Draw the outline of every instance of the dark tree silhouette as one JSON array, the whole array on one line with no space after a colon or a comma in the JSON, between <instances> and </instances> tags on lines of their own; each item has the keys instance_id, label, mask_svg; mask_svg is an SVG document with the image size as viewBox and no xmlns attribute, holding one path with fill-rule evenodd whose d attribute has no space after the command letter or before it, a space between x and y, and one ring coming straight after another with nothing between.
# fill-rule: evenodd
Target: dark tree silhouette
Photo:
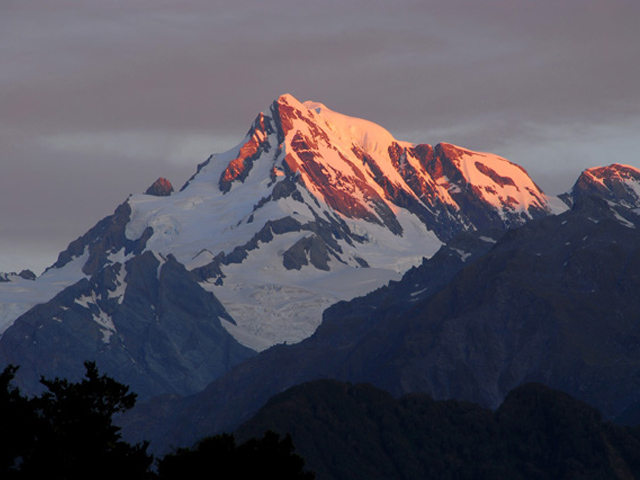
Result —
<instances>
[{"instance_id":1,"label":"dark tree silhouette","mask_svg":"<svg viewBox=\"0 0 640 480\"><path fill-rule=\"evenodd\" d=\"M1 478L44 478L59 479L146 478L153 458L146 453L147 443L132 446L121 440L120 428L113 424L113 416L134 407L136 397L127 387L105 375L100 376L94 362L85 362L86 377L76 384L63 379L48 380L43 378L41 382L47 389L42 395L29 400L21 396L16 388L11 387L10 382L16 371L15 367L7 367L0 378L0 398L3 423L2 442L13 446L2 453ZM13 445L14 437L20 440Z\"/></svg>"},{"instance_id":2,"label":"dark tree silhouette","mask_svg":"<svg viewBox=\"0 0 640 480\"><path fill-rule=\"evenodd\" d=\"M46 390L39 396L28 400L11 383L18 368L10 365L0 375L0 479L29 479L38 478L74 480L85 479L149 479L156 478L173 479L224 478L231 474L236 478L255 478L266 475L283 480L312 480L316 475L304 471L304 460L295 453L290 435L284 438L270 431L260 439L253 438L238 447L233 436L226 434L205 438L193 449L179 449L176 453L168 455L158 462L159 475L151 471L153 457L147 453L147 442L132 446L121 439L120 428L113 424L113 416L133 408L137 396L128 387L105 375L100 375L94 362L85 362L85 378L78 382L70 382L65 379L40 379Z\"/></svg>"},{"instance_id":3,"label":"dark tree silhouette","mask_svg":"<svg viewBox=\"0 0 640 480\"><path fill-rule=\"evenodd\" d=\"M33 434L37 421L37 416L28 399L22 396L17 388L12 386L11 382L18 368L9 364L0 375L0 478L17 478L18 472L24 457L33 449L34 438Z\"/></svg>"},{"instance_id":4,"label":"dark tree silhouette","mask_svg":"<svg viewBox=\"0 0 640 480\"><path fill-rule=\"evenodd\" d=\"M206 438L200 441L194 449L183 448L178 450L173 454L166 455L158 464L159 478L165 480L181 479L240 478L277 478L281 480L314 480L315 474L304 471L304 460L294 452L294 447L289 434L283 439L276 433L269 431L260 439L253 438L236 447L234 436L228 434L224 434Z\"/></svg>"}]
</instances>

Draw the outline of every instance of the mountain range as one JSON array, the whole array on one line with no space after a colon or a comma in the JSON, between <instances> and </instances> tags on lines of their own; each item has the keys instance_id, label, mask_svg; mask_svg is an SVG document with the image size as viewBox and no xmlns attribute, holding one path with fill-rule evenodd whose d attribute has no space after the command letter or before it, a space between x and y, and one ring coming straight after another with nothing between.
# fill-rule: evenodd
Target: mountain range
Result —
<instances>
[{"instance_id":1,"label":"mountain range","mask_svg":"<svg viewBox=\"0 0 640 480\"><path fill-rule=\"evenodd\" d=\"M144 413L130 420L134 430L159 442L188 443L207 433L232 430L252 416L271 396L302 382L327 378L356 383L367 382L398 396L413 392L426 392L438 399L453 398L475 402L485 407L497 408L510 390L523 383L537 381L566 392L597 407L608 418L623 418L637 412L640 398L640 331L637 320L640 306L636 292L640 286L640 239L638 235L637 202L607 200L586 192L595 185L578 181L572 193L573 207L565 213L531 221L516 230L461 233L421 265L408 271L403 279L350 302L340 302L325 311L323 323L311 337L294 345L277 345L238 366L199 393L180 399L159 399L143 407ZM621 173L618 182L636 183L637 171L631 176ZM161 417L153 418L148 412L162 410ZM591 170L584 175L600 174Z\"/></svg>"},{"instance_id":2,"label":"mountain range","mask_svg":"<svg viewBox=\"0 0 640 480\"><path fill-rule=\"evenodd\" d=\"M130 436L153 439L159 448L192 442L204 435L232 429L249 419L271 396L302 382L323 378L370 383L395 395L425 391L437 399L455 398L497 409L509 391L525 382L537 381L565 391L599 408L609 418L628 416L640 406L640 345L638 317L640 170L617 164L583 171L571 191L556 198L545 194L519 166L500 157L444 143L433 146L398 141L377 124L336 113L322 104L283 95L257 116L241 144L227 152L210 156L178 192L166 179L160 178L143 194L132 195L85 234L74 241L41 276L4 274L0 283L0 362L21 365L15 380L26 393L38 392L40 376L80 378L84 360L95 360L101 370L128 384L145 401L123 421Z\"/></svg>"},{"instance_id":3,"label":"mountain range","mask_svg":"<svg viewBox=\"0 0 640 480\"><path fill-rule=\"evenodd\" d=\"M16 281L0 286L0 324L4 333L0 342L0 360L24 365L18 377L27 392L37 388L40 375L80 376L82 359L93 358L107 371L121 374L143 398L162 393L192 394L248 356L278 343L297 342L311 335L320 323L323 309L340 300L349 300L396 279L458 233L488 228L506 229L566 208L560 200L546 196L519 166L497 156L474 152L447 144L417 145L396 141L389 132L370 122L339 114L316 102L301 103L290 95L283 95L257 116L242 142L231 151L208 158L178 193L166 179L158 179L144 194L132 196L69 246L36 282ZM208 336L200 334L215 322L217 354L212 357ZM199 301L175 302L173 282L179 282L182 293Z\"/></svg>"}]
</instances>

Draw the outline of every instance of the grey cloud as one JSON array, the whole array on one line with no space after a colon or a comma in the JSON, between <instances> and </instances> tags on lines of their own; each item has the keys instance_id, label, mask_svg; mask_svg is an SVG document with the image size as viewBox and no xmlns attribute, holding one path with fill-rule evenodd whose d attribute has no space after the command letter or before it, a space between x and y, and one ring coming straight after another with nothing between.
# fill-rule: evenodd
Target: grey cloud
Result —
<instances>
[{"instance_id":1,"label":"grey cloud","mask_svg":"<svg viewBox=\"0 0 640 480\"><path fill-rule=\"evenodd\" d=\"M402 140L433 143L444 140L478 150L493 151L524 165L543 187L556 193L594 161L606 158L640 166L634 132L640 121L640 53L640 4L635 0L576 0L527 2L514 0L442 0L385 2L376 0L257 1L141 0L136 2L55 0L7 1L0 3L0 207L0 238L4 251L22 231L27 238L35 229L49 230L51 237L73 239L134 191L141 191L158 176L171 174L179 185L211 151L228 149L241 139L255 115L281 93L290 92L302 100L315 99L338 111L378 122ZM97 175L102 180L87 192Z\"/></svg>"}]
</instances>

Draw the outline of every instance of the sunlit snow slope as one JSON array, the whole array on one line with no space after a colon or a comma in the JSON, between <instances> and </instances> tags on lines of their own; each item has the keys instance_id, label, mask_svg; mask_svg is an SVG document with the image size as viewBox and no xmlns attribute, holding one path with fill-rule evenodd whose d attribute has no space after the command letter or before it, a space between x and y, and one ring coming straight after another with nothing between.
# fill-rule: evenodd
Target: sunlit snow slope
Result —
<instances>
[{"instance_id":1,"label":"sunlit snow slope","mask_svg":"<svg viewBox=\"0 0 640 480\"><path fill-rule=\"evenodd\" d=\"M320 322L322 311L333 302L363 294L399 276L460 231L514 226L554 212L549 199L520 167L500 157L445 144L432 145L397 142L387 130L368 121L342 115L317 102L302 103L290 95L283 95L257 117L243 141L231 151L211 156L179 192L167 196L135 195L61 254L53 270L79 263L78 278L98 273L103 266L123 263L147 250L162 259L171 255L187 268L201 286L214 293L237 323L222 322L229 332L243 344L258 351L279 342L296 342L310 335ZM124 273L111 295L126 295L127 287Z\"/></svg>"},{"instance_id":2,"label":"sunlit snow slope","mask_svg":"<svg viewBox=\"0 0 640 480\"><path fill-rule=\"evenodd\" d=\"M146 227L154 230L145 247L163 255L170 253L201 277L202 284L221 300L238 325L225 324L238 340L258 350L277 342L296 342L311 334L319 323L322 310L335 301L361 295L399 275L424 257L433 254L441 242L462 229L511 226L550 212L546 197L521 168L495 155L476 153L449 145L414 145L395 141L388 131L370 122L338 114L318 103L302 103L285 94L259 115L240 146L208 159L180 192L165 199L140 194L128 200L133 213L125 231L130 241L141 237Z\"/></svg>"}]
</instances>

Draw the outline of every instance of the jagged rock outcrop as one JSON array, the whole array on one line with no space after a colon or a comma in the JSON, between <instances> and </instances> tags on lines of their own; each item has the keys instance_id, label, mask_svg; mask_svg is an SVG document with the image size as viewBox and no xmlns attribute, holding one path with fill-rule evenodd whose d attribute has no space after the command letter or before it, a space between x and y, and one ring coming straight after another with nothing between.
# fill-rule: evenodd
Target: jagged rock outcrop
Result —
<instances>
[{"instance_id":1,"label":"jagged rock outcrop","mask_svg":"<svg viewBox=\"0 0 640 480\"><path fill-rule=\"evenodd\" d=\"M634 226L637 222L640 205L640 170L627 165L614 164L604 167L596 167L584 170L570 191L560 196L563 201L569 205L579 204L580 209L587 214L586 210L595 205L596 211L593 215L598 216L599 206L605 201L611 214L618 220L630 227ZM599 198L601 202L594 201Z\"/></svg>"},{"instance_id":2,"label":"jagged rock outcrop","mask_svg":"<svg viewBox=\"0 0 640 480\"><path fill-rule=\"evenodd\" d=\"M169 196L175 191L172 185L165 177L159 177L145 192L145 194L150 195L161 197L165 196Z\"/></svg>"},{"instance_id":3,"label":"jagged rock outcrop","mask_svg":"<svg viewBox=\"0 0 640 480\"><path fill-rule=\"evenodd\" d=\"M7 283L12 281L12 279L19 278L26 280L35 280L37 277L35 273L29 269L25 269L18 273L14 272L8 273L0 272L0 283Z\"/></svg>"},{"instance_id":4,"label":"jagged rock outcrop","mask_svg":"<svg viewBox=\"0 0 640 480\"><path fill-rule=\"evenodd\" d=\"M628 207L635 207L640 206L640 170L626 165L613 164L605 167L596 167L585 170L580 176L571 190L570 194L574 202L585 196L595 196L600 197L615 204L621 204Z\"/></svg>"},{"instance_id":5,"label":"jagged rock outcrop","mask_svg":"<svg viewBox=\"0 0 640 480\"><path fill-rule=\"evenodd\" d=\"M125 231L131 219L131 207L128 201L117 207L113 214L101 220L85 234L69 244L66 250L60 253L56 262L51 268L61 269L73 260L86 254L87 257L82 266L82 272L87 275L94 275L110 261L108 257L112 254L118 254L122 252L125 256L132 253L136 255L143 252L147 241L153 233L153 228L147 227L134 241L127 238Z\"/></svg>"}]
</instances>

